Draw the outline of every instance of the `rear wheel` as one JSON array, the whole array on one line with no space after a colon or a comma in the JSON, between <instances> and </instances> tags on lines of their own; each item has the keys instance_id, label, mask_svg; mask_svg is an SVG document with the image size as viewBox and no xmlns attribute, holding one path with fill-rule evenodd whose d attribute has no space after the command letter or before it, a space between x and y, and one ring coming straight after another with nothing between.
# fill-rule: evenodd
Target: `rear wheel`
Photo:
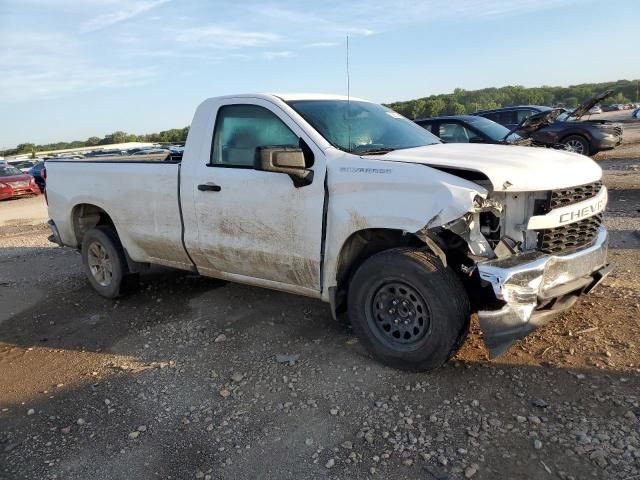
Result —
<instances>
[{"instance_id":1,"label":"rear wheel","mask_svg":"<svg viewBox=\"0 0 640 480\"><path fill-rule=\"evenodd\" d=\"M589 143L584 137L577 135L570 135L561 142L564 146L566 150L574 152L580 154L588 156L590 152Z\"/></svg>"},{"instance_id":2,"label":"rear wheel","mask_svg":"<svg viewBox=\"0 0 640 480\"><path fill-rule=\"evenodd\" d=\"M349 287L348 304L349 316L354 330L363 345L375 358L392 367L410 370L429 370L441 365L456 352L464 340L468 331L470 310L467 294L459 280L451 269L444 267L440 259L424 250L403 248L389 250L376 254L365 261L356 272Z\"/></svg>"},{"instance_id":3,"label":"rear wheel","mask_svg":"<svg viewBox=\"0 0 640 480\"><path fill-rule=\"evenodd\" d=\"M99 226L88 231L83 237L81 252L87 278L94 289L102 296L108 298L115 298L121 295L123 281L128 271L127 265L123 249L114 229L108 226Z\"/></svg>"}]
</instances>

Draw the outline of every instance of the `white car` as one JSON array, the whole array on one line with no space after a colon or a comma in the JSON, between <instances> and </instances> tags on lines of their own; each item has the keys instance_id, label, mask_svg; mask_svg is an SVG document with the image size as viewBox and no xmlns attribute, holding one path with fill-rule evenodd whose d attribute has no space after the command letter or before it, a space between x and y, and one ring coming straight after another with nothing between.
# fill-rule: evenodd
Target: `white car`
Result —
<instances>
[{"instance_id":1,"label":"white car","mask_svg":"<svg viewBox=\"0 0 640 480\"><path fill-rule=\"evenodd\" d=\"M595 105L595 106L590 109L589 109L588 113L591 114L598 114L602 113L602 109L600 105Z\"/></svg>"},{"instance_id":2,"label":"white car","mask_svg":"<svg viewBox=\"0 0 640 480\"><path fill-rule=\"evenodd\" d=\"M465 340L472 311L477 313L487 346L494 355L565 310L607 276L607 232L601 220L608 199L600 167L588 157L559 150L483 144L445 144L424 129L386 107L360 99L324 95L250 94L207 99L197 108L182 157L137 162L136 157L121 157L47 161L47 188L52 242L80 249L88 281L99 294L112 299L122 293L123 279L155 263L209 276L316 298L329 303L334 317L346 311L361 343L374 357L391 366L415 370L436 368L452 356Z\"/></svg>"}]
</instances>

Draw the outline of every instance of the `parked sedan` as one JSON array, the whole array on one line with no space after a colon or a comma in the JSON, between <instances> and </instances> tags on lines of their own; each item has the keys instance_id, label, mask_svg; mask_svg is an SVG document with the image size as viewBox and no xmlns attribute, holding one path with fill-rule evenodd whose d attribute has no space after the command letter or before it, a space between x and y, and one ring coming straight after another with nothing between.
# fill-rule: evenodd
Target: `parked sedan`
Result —
<instances>
[{"instance_id":1,"label":"parked sedan","mask_svg":"<svg viewBox=\"0 0 640 480\"><path fill-rule=\"evenodd\" d=\"M622 142L623 129L621 124L602 120L593 120L579 121L589 110L613 94L613 90L609 90L584 102L571 112L566 111L558 116L554 121L536 131L531 133L530 138L534 144L548 146L563 145L567 150L586 155L593 155L600 151L614 148ZM510 129L514 129L530 116L553 111L551 107L532 105L524 105L520 106L507 107L491 110L480 111L473 114L493 120Z\"/></svg>"},{"instance_id":2,"label":"parked sedan","mask_svg":"<svg viewBox=\"0 0 640 480\"><path fill-rule=\"evenodd\" d=\"M507 128L497 123L483 117L468 115L460 115L458 116L449 116L437 117L415 120L416 123L442 139L446 143L476 143L499 144L508 144L519 143L523 141L521 137Z\"/></svg>"},{"instance_id":3,"label":"parked sedan","mask_svg":"<svg viewBox=\"0 0 640 480\"><path fill-rule=\"evenodd\" d=\"M40 193L38 186L32 177L27 174L23 173L15 167L0 165L0 199L7 199L23 195Z\"/></svg>"},{"instance_id":4,"label":"parked sedan","mask_svg":"<svg viewBox=\"0 0 640 480\"><path fill-rule=\"evenodd\" d=\"M167 154L171 153L169 149L161 148L148 148L146 149L141 149L131 154L132 156L147 155Z\"/></svg>"}]
</instances>

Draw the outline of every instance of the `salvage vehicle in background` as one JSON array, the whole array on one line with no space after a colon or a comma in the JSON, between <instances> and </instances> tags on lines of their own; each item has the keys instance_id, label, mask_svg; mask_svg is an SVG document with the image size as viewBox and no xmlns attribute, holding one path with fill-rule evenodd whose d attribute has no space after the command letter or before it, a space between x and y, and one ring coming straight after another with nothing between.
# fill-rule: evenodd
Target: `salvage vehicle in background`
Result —
<instances>
[{"instance_id":1,"label":"salvage vehicle in background","mask_svg":"<svg viewBox=\"0 0 640 480\"><path fill-rule=\"evenodd\" d=\"M613 94L613 89L591 98L580 105L570 113L565 112L558 116L555 121L531 134L530 138L534 144L548 146L563 145L567 149L585 155L594 155L600 151L614 148L622 142L623 128L621 124L603 120L580 120L591 108ZM514 129L523 121L532 115L552 111L551 107L531 105L524 105L479 111L472 114L487 118L501 124L510 129Z\"/></svg>"},{"instance_id":2,"label":"salvage vehicle in background","mask_svg":"<svg viewBox=\"0 0 640 480\"><path fill-rule=\"evenodd\" d=\"M13 198L18 196L39 194L40 190L32 177L11 165L0 165L0 200Z\"/></svg>"},{"instance_id":3,"label":"salvage vehicle in background","mask_svg":"<svg viewBox=\"0 0 640 480\"><path fill-rule=\"evenodd\" d=\"M104 297L115 298L123 292L125 280L154 263L214 277L321 299L329 303L334 317L346 312L362 345L376 358L390 366L408 369L433 369L448 360L460 347L468 333L471 311L477 313L488 349L495 355L575 303L579 296L592 290L607 274L607 232L601 221L608 197L600 167L588 157L560 150L482 144L443 144L434 135L388 108L367 101L339 96L250 94L207 99L196 110L182 157L158 155L47 161L47 173L51 242L80 249L85 272L92 287Z\"/></svg>"},{"instance_id":4,"label":"salvage vehicle in background","mask_svg":"<svg viewBox=\"0 0 640 480\"><path fill-rule=\"evenodd\" d=\"M84 154L84 157L110 157L116 155L125 155L128 153L125 151L114 149L106 150L108 149L104 149L102 150L95 150Z\"/></svg>"},{"instance_id":5,"label":"salvage vehicle in background","mask_svg":"<svg viewBox=\"0 0 640 480\"><path fill-rule=\"evenodd\" d=\"M484 117L468 115L460 115L456 116L450 116L434 117L415 120L416 123L430 132L437 136L446 143L474 143L497 144L523 144L528 143L522 137L503 126Z\"/></svg>"},{"instance_id":6,"label":"salvage vehicle in background","mask_svg":"<svg viewBox=\"0 0 640 480\"><path fill-rule=\"evenodd\" d=\"M149 149L143 149L137 151L137 152L130 154L134 156L142 155L146 155L163 154L167 155L171 154L169 149L157 148L147 148Z\"/></svg>"},{"instance_id":7,"label":"salvage vehicle in background","mask_svg":"<svg viewBox=\"0 0 640 480\"><path fill-rule=\"evenodd\" d=\"M437 135L446 143L481 143L528 146L540 146L533 143L530 139L536 132L554 122L556 118L566 111L563 107L541 112L527 117L515 128L511 130L484 117L467 115L439 117L416 120L417 124ZM563 145L552 146L558 149L566 149Z\"/></svg>"}]
</instances>

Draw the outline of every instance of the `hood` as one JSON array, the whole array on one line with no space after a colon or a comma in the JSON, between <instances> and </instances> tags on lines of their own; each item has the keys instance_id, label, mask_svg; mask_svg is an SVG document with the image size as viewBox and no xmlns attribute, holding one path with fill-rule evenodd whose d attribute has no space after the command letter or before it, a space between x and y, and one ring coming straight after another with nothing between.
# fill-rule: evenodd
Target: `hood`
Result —
<instances>
[{"instance_id":1,"label":"hood","mask_svg":"<svg viewBox=\"0 0 640 480\"><path fill-rule=\"evenodd\" d=\"M0 183L7 183L19 181L29 181L31 177L28 174L24 173L20 175L4 176L0 176Z\"/></svg>"},{"instance_id":2,"label":"hood","mask_svg":"<svg viewBox=\"0 0 640 480\"><path fill-rule=\"evenodd\" d=\"M557 108L537 113L530 116L522 121L511 133L515 133L524 138L528 138L533 133L553 123L556 119L563 111L563 109Z\"/></svg>"},{"instance_id":3,"label":"hood","mask_svg":"<svg viewBox=\"0 0 640 480\"><path fill-rule=\"evenodd\" d=\"M489 178L495 191L543 191L576 186L593 182L601 178L602 172L599 166L592 160L585 156L562 150L516 146L470 144L457 144L449 143L399 150L375 157L381 160L398 162L422 164L436 168L445 168L449 171L457 169L480 172Z\"/></svg>"},{"instance_id":4,"label":"hood","mask_svg":"<svg viewBox=\"0 0 640 480\"><path fill-rule=\"evenodd\" d=\"M600 94L590 98L581 104L575 109L571 115L574 119L579 119L586 114L587 114L590 109L612 95L614 92L613 88Z\"/></svg>"}]
</instances>

